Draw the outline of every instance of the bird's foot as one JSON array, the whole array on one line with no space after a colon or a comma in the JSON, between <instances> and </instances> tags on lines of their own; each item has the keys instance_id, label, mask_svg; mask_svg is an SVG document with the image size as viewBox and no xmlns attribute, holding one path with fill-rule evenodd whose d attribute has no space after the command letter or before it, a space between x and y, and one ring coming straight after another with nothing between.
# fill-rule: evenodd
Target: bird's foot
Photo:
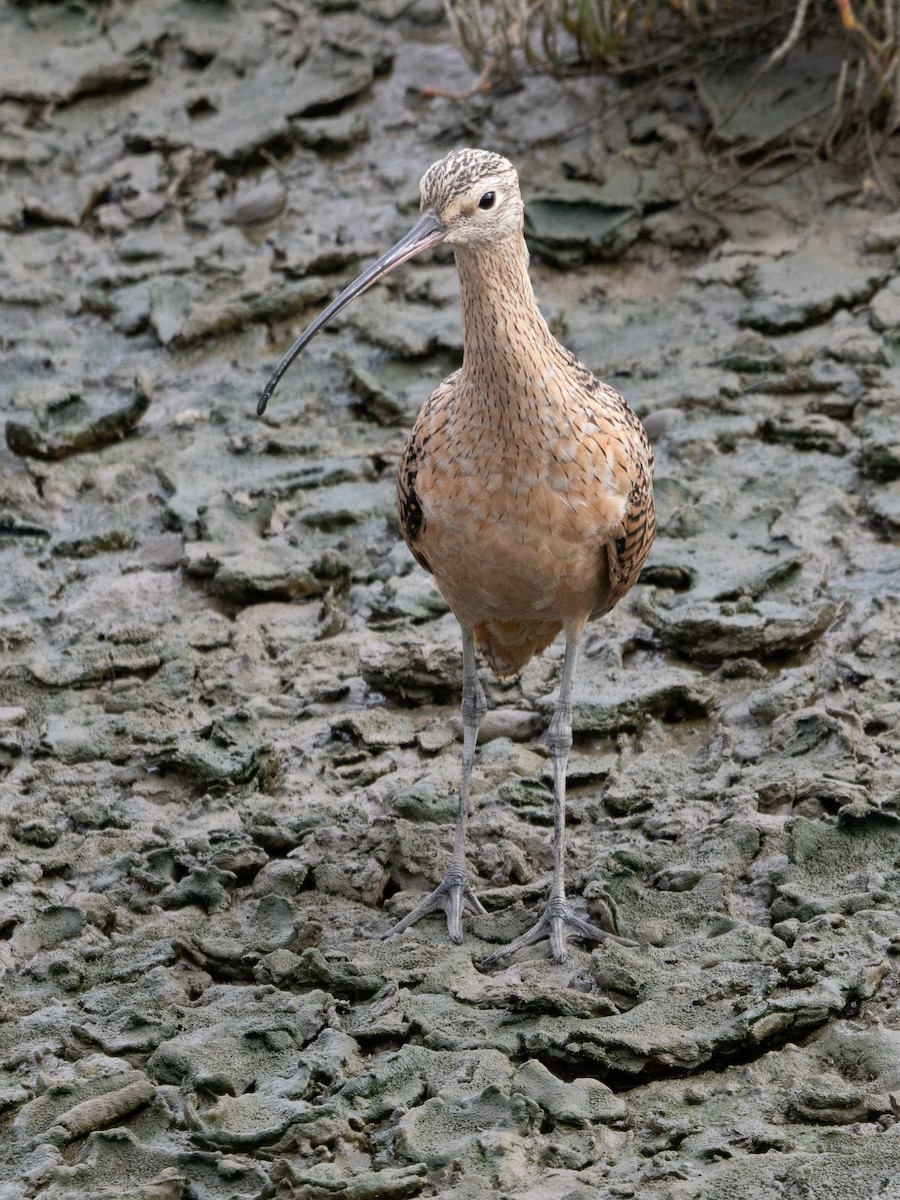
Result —
<instances>
[{"instance_id":1,"label":"bird's foot","mask_svg":"<svg viewBox=\"0 0 900 1200\"><path fill-rule=\"evenodd\" d=\"M448 932L451 941L455 944L462 943L462 913L464 907L477 914L486 914L485 910L472 889L465 863L454 861L438 887L415 906L413 910L381 937L383 941L404 931L425 915L441 910L446 913Z\"/></svg>"},{"instance_id":2,"label":"bird's foot","mask_svg":"<svg viewBox=\"0 0 900 1200\"><path fill-rule=\"evenodd\" d=\"M634 946L638 944L610 931L602 929L579 917L563 897L550 897L537 923L529 930L518 938L488 955L479 965L489 967L503 959L511 957L519 950L545 938L549 938L553 959L559 963L564 962L567 954L566 943L566 928L570 928L576 935L591 941L611 940L627 946Z\"/></svg>"}]
</instances>

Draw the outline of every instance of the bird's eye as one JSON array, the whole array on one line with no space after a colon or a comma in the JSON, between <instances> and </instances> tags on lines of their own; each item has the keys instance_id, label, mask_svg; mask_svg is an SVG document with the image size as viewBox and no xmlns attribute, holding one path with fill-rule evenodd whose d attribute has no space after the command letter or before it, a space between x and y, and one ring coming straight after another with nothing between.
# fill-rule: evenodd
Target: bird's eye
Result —
<instances>
[{"instance_id":1,"label":"bird's eye","mask_svg":"<svg viewBox=\"0 0 900 1200\"><path fill-rule=\"evenodd\" d=\"M495 201L495 191L489 191L483 194L478 203L479 208L483 210L491 209L494 205Z\"/></svg>"}]
</instances>

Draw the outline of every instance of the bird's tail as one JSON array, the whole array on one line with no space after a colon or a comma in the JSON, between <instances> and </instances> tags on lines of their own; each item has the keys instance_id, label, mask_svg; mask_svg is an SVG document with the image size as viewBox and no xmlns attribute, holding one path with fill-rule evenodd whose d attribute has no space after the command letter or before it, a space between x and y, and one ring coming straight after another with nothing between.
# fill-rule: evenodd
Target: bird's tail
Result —
<instances>
[{"instance_id":1,"label":"bird's tail","mask_svg":"<svg viewBox=\"0 0 900 1200\"><path fill-rule=\"evenodd\" d=\"M541 653L555 639L562 627L561 623L521 620L489 620L474 625L474 632L477 645L491 670L501 678L511 677L519 673L534 655Z\"/></svg>"}]
</instances>

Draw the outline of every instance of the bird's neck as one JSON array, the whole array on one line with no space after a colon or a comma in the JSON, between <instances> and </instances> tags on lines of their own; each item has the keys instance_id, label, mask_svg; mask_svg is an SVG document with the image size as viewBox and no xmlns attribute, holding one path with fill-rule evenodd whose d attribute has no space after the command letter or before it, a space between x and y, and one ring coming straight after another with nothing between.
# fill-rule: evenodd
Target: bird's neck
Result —
<instances>
[{"instance_id":1,"label":"bird's neck","mask_svg":"<svg viewBox=\"0 0 900 1200\"><path fill-rule=\"evenodd\" d=\"M486 402L508 402L531 391L553 363L560 350L537 306L528 270L528 251L521 233L495 242L456 247L456 261L459 274L464 341L463 380Z\"/></svg>"}]
</instances>

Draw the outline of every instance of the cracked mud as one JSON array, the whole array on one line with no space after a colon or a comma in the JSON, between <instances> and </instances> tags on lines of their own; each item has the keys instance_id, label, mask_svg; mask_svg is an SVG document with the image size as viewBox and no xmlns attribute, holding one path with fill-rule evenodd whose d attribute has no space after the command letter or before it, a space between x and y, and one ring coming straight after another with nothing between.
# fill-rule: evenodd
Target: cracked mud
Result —
<instances>
[{"instance_id":1,"label":"cracked mud","mask_svg":"<svg viewBox=\"0 0 900 1200\"><path fill-rule=\"evenodd\" d=\"M780 181L761 172L733 205L698 213L688 197L716 169L695 133L703 104L728 110L728 79L650 92L639 115L593 119L614 94L608 81L529 79L523 91L457 104L417 100L421 83L465 88L469 77L445 37L438 3L226 6L146 0L111 8L16 4L0 13L0 309L5 439L0 500L0 1042L1 1200L237 1200L413 1197L610 1200L897 1196L900 1185L900 682L900 289L900 221L881 200L826 163ZM590 626L575 691L568 870L573 898L591 915L611 900L631 945L575 946L561 967L539 945L490 975L473 964L532 924L551 869L551 770L540 740L563 662L557 645L508 685L484 677L491 707L476 762L470 860L487 914L467 917L465 944L452 947L438 918L386 943L379 936L441 878L450 847L459 759L460 642L454 618L398 541L393 466L416 406L460 358L455 272L448 258L407 266L314 345L260 423L252 414L261 383L308 315L408 226L423 169L465 141L509 154L522 173L538 296L559 335L642 414L656 447L660 533L640 585L605 621ZM806 58L793 91L759 110L791 126L816 63Z\"/></svg>"}]
</instances>

